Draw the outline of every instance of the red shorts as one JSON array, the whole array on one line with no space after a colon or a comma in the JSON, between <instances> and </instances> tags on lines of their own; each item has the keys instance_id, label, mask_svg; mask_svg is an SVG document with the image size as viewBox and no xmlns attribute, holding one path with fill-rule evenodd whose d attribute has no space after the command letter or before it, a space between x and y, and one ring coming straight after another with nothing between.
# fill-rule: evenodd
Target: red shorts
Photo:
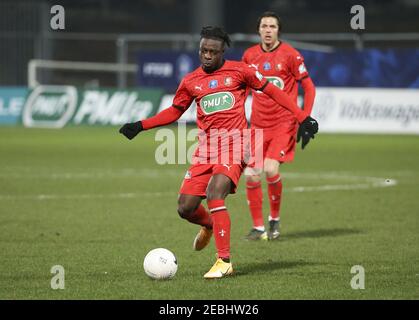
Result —
<instances>
[{"instance_id":1,"label":"red shorts","mask_svg":"<svg viewBox=\"0 0 419 320\"><path fill-rule=\"evenodd\" d=\"M296 142L296 136L298 128L298 123L295 121L288 121L280 124L275 128L271 129L263 129L263 158L266 159L267 158L276 160L280 162L280 163L293 161L295 152ZM254 151L257 146L252 146L252 154L254 154ZM248 167L253 167L250 163Z\"/></svg>"},{"instance_id":2,"label":"red shorts","mask_svg":"<svg viewBox=\"0 0 419 320\"><path fill-rule=\"evenodd\" d=\"M199 196L206 197L206 193L207 187L212 176L218 174L222 174L230 178L234 185L230 193L235 193L237 188L238 183L241 175L244 169L244 165L240 164L234 164L230 165L224 164L193 164L187 171L179 192L181 194L186 194Z\"/></svg>"}]
</instances>

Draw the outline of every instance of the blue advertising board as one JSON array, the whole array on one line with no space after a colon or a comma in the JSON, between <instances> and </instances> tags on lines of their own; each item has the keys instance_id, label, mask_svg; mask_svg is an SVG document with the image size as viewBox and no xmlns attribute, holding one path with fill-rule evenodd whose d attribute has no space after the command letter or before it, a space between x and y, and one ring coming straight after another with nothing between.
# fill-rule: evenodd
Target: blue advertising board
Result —
<instances>
[{"instance_id":1,"label":"blue advertising board","mask_svg":"<svg viewBox=\"0 0 419 320\"><path fill-rule=\"evenodd\" d=\"M364 87L387 88L419 88L419 49L366 49L362 51L340 49L330 53L318 52L303 50L299 50L304 57L306 65L311 77L316 85L322 87Z\"/></svg>"},{"instance_id":2,"label":"blue advertising board","mask_svg":"<svg viewBox=\"0 0 419 320\"><path fill-rule=\"evenodd\" d=\"M365 87L388 88L419 88L419 49L366 49L362 51L358 51L351 49L339 49L330 53L303 50L299 50L303 56L310 75L317 87ZM168 91L174 92L184 75L192 71L200 65L199 61L198 52L180 51L169 52L165 51L155 51L138 53L139 71L137 75L137 84L144 87L162 87ZM243 49L227 49L225 58L233 60L241 60Z\"/></svg>"},{"instance_id":3,"label":"blue advertising board","mask_svg":"<svg viewBox=\"0 0 419 320\"><path fill-rule=\"evenodd\" d=\"M0 87L0 125L13 125L17 124L20 120L22 112L25 102L26 96L28 92L28 89L24 87Z\"/></svg>"},{"instance_id":4,"label":"blue advertising board","mask_svg":"<svg viewBox=\"0 0 419 320\"><path fill-rule=\"evenodd\" d=\"M161 87L173 93L182 79L186 74L196 69L200 64L198 52L182 51L147 51L138 53L138 65L137 84L144 87ZM242 50L227 49L225 56L227 60L240 60L242 55Z\"/></svg>"}]
</instances>

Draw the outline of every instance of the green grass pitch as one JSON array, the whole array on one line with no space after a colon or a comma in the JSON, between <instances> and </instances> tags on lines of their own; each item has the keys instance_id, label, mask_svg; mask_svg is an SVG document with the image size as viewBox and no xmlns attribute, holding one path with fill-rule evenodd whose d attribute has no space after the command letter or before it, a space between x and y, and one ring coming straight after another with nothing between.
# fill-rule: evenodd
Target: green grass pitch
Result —
<instances>
[{"instance_id":1,"label":"green grass pitch","mask_svg":"<svg viewBox=\"0 0 419 320\"><path fill-rule=\"evenodd\" d=\"M130 142L117 133L117 128L83 127L70 127L60 130L12 128L4 127L0 129L0 299L419 299L419 136L363 135L337 135L319 134L304 151L298 150L295 161L281 168L284 184L281 239L275 242L247 242L242 239L252 225L246 203L243 176L237 194L228 196L227 203L232 222L232 259L236 273L234 277L218 280L204 280L203 275L215 261L214 241L202 252L192 251L192 241L199 227L178 217L176 196L188 165L157 165L153 154L160 143L154 140L156 131L145 132ZM152 281L143 272L142 261L147 252L156 247L168 248L176 254L180 266L176 275L171 281ZM61 264L65 270L65 290L51 290L51 268ZM359 264L365 269L365 289L355 290L351 288L351 268ZM269 206L265 192L264 208L266 218Z\"/></svg>"}]
</instances>

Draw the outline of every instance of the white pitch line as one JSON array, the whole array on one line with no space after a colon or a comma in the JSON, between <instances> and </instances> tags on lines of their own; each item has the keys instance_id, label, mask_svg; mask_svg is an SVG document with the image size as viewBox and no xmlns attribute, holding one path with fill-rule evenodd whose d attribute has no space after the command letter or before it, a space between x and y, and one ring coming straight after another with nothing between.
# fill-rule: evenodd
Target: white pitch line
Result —
<instances>
[{"instance_id":1,"label":"white pitch line","mask_svg":"<svg viewBox=\"0 0 419 320\"><path fill-rule=\"evenodd\" d=\"M166 170L148 169L150 170L142 169L135 170L133 169L125 169L127 170L112 171L90 172L80 172L42 173L18 173L14 172L8 173L0 173L0 178L25 179L44 179L59 180L82 179L97 179L120 178L132 177L153 178L159 178L163 176L182 177L184 171L176 170Z\"/></svg>"},{"instance_id":2,"label":"white pitch line","mask_svg":"<svg viewBox=\"0 0 419 320\"><path fill-rule=\"evenodd\" d=\"M0 195L0 200L13 200L17 199L34 200L56 200L60 199L75 200L100 198L113 199L140 199L143 197L176 196L177 196L177 190L174 192L152 192L130 193L99 194L49 194L27 195ZM372 181L372 183L331 185L331 184L316 186L300 186L286 189L285 192L307 192L326 191L357 190L390 187L397 185L397 180L393 179L373 178L377 181ZM239 194L245 193L242 190Z\"/></svg>"},{"instance_id":3,"label":"white pitch line","mask_svg":"<svg viewBox=\"0 0 419 320\"><path fill-rule=\"evenodd\" d=\"M97 179L122 178L129 177L133 178L137 177L144 178L153 178L160 179L165 176L178 177L182 177L185 171L178 169L159 169L127 168L115 170L95 171L94 169L84 172L63 172L55 173L51 172L39 173L35 173L30 170L26 170L27 172L21 168L16 169L10 168L11 172L0 172L0 178L25 179L50 179L54 180L85 179ZM308 179L319 180L342 179L352 181L360 181L358 180L368 181L372 180L377 181L385 180L385 178L366 176L359 176L360 173L348 172L320 172L318 173L282 173L281 175L287 179ZM408 171L402 173L410 177L416 173ZM396 171L391 175L399 175Z\"/></svg>"},{"instance_id":4,"label":"white pitch line","mask_svg":"<svg viewBox=\"0 0 419 320\"><path fill-rule=\"evenodd\" d=\"M147 197L152 196L152 197L168 195L173 194L177 195L176 193L170 192L147 192L143 193L127 193L105 194L49 194L27 195L0 195L0 200L13 200L17 199L32 200L41 200L39 201L48 200L70 200L93 199L98 199L103 198L110 199L131 199L136 198Z\"/></svg>"}]
</instances>

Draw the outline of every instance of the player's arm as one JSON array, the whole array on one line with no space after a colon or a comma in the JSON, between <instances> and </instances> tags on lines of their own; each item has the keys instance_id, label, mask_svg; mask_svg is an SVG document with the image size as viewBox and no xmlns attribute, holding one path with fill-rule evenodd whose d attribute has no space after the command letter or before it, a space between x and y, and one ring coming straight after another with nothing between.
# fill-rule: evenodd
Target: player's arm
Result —
<instances>
[{"instance_id":1,"label":"player's arm","mask_svg":"<svg viewBox=\"0 0 419 320\"><path fill-rule=\"evenodd\" d=\"M302 139L302 148L303 150L310 140L310 139L314 139L314 135L318 132L318 124L316 120L312 118L306 110L301 110L292 100L286 93L274 85L269 83L264 85L264 87L260 89L270 97L276 102L280 105L293 112L297 119L300 124L297 134L297 143Z\"/></svg>"},{"instance_id":2,"label":"player's arm","mask_svg":"<svg viewBox=\"0 0 419 320\"><path fill-rule=\"evenodd\" d=\"M315 96L315 88L313 83L309 77L309 75L305 65L303 56L296 50L293 54L289 55L289 59L288 61L291 73L292 73L296 80L301 82L302 87L304 91L304 100L303 109L309 116L312 110ZM314 134L306 129L304 126L300 126L297 133L297 143L302 139L302 148L303 150L310 140L310 139L314 138Z\"/></svg>"},{"instance_id":3,"label":"player's arm","mask_svg":"<svg viewBox=\"0 0 419 320\"><path fill-rule=\"evenodd\" d=\"M257 89L268 95L272 99L278 104L292 112L295 116L298 122L301 123L310 115L305 111L300 109L294 101L290 98L288 94L287 94L276 86L268 82L259 89Z\"/></svg>"},{"instance_id":4,"label":"player's arm","mask_svg":"<svg viewBox=\"0 0 419 320\"><path fill-rule=\"evenodd\" d=\"M144 120L131 123L127 123L122 126L118 131L130 140L132 139L142 131L170 124L178 120L182 115L189 107L193 101L193 97L189 94L184 80L183 79L175 95L172 106L160 112L154 116Z\"/></svg>"},{"instance_id":5,"label":"player's arm","mask_svg":"<svg viewBox=\"0 0 419 320\"><path fill-rule=\"evenodd\" d=\"M315 96L315 87L310 77L306 76L308 77L303 78L300 82L304 92L304 99L303 110L307 112L310 115L313 107Z\"/></svg>"},{"instance_id":6,"label":"player's arm","mask_svg":"<svg viewBox=\"0 0 419 320\"><path fill-rule=\"evenodd\" d=\"M318 132L318 124L316 120L309 116L308 112L299 108L286 93L271 83L267 83L261 88L263 92L269 96L276 102L280 105L293 112L297 119L300 124L297 134L297 141L302 140L302 148L303 150L310 140L310 139L314 139L314 135Z\"/></svg>"},{"instance_id":7,"label":"player's arm","mask_svg":"<svg viewBox=\"0 0 419 320\"><path fill-rule=\"evenodd\" d=\"M307 112L310 116L313 106L315 97L315 87L310 77L307 69L305 65L304 58L296 49L293 53L288 56L288 62L290 71L296 80L300 82L304 92L304 99L303 110Z\"/></svg>"},{"instance_id":8,"label":"player's arm","mask_svg":"<svg viewBox=\"0 0 419 320\"><path fill-rule=\"evenodd\" d=\"M242 72L243 80L247 86L257 91L261 91L267 95L277 103L292 112L296 117L299 123L301 123L309 116L306 112L300 109L297 105L287 94L277 87L269 82L254 66L250 65L244 65L243 63Z\"/></svg>"},{"instance_id":9,"label":"player's arm","mask_svg":"<svg viewBox=\"0 0 419 320\"><path fill-rule=\"evenodd\" d=\"M241 60L246 64L249 64L247 57L247 55L248 51L246 50L243 55Z\"/></svg>"},{"instance_id":10,"label":"player's arm","mask_svg":"<svg viewBox=\"0 0 419 320\"><path fill-rule=\"evenodd\" d=\"M174 122L178 120L184 112L178 107L172 105L172 106L164 110L152 117L144 120L131 123L126 123L120 128L119 132L125 136L130 140L132 139L142 131L161 126L167 125Z\"/></svg>"}]
</instances>

